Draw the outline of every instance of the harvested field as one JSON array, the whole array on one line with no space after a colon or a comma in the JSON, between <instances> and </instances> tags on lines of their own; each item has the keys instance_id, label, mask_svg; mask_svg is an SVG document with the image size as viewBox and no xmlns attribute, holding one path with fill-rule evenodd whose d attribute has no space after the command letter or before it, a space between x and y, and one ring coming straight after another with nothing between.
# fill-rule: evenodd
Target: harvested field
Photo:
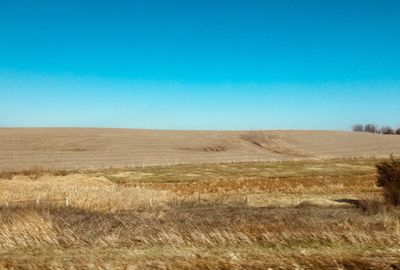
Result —
<instances>
[{"instance_id":1,"label":"harvested field","mask_svg":"<svg viewBox=\"0 0 400 270\"><path fill-rule=\"evenodd\" d=\"M59 129L55 128L49 129L24 129L1 128L0 133L0 171L17 171L37 169L43 169L56 170L118 168L129 167L180 164L224 163L234 162L291 160L363 157L383 157L392 154L400 155L400 136L347 132L325 131L210 131L168 131L117 129L83 129L73 128Z\"/></svg>"}]
</instances>

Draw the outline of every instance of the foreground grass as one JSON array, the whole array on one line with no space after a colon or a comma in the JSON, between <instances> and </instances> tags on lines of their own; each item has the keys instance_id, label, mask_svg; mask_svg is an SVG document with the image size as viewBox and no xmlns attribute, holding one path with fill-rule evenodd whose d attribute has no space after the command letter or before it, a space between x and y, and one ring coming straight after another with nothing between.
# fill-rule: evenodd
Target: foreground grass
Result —
<instances>
[{"instance_id":1,"label":"foreground grass","mask_svg":"<svg viewBox=\"0 0 400 270\"><path fill-rule=\"evenodd\" d=\"M270 163L234 164L159 167L91 172L50 173L13 175L0 181L0 269L269 269L398 269L400 261L400 211L383 205L378 196L380 191L375 185L374 160L332 160L320 162L313 161ZM68 207L63 206L63 201L46 203L46 199L62 198L69 197L70 203ZM23 201L6 207L4 202ZM43 201L39 205L33 203L38 197Z\"/></svg>"},{"instance_id":2,"label":"foreground grass","mask_svg":"<svg viewBox=\"0 0 400 270\"><path fill-rule=\"evenodd\" d=\"M263 269L270 267L283 267L289 269L309 268L316 269L367 269L388 268L400 262L399 225L398 213L394 210L387 210L383 213L368 216L360 210L349 207L336 208L311 206L307 207L263 208L214 206L212 211L207 207L198 205L189 209L185 207L178 207L150 212L133 211L110 214L70 208L10 208L0 210L2 220L0 237L1 241L0 264L3 268L26 269L165 269Z\"/></svg>"}]
</instances>

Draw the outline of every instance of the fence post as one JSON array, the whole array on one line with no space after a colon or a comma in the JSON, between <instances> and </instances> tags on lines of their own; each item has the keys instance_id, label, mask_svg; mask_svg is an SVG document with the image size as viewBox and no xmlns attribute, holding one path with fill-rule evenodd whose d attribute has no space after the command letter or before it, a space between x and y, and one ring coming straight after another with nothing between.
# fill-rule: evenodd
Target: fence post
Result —
<instances>
[{"instance_id":1,"label":"fence post","mask_svg":"<svg viewBox=\"0 0 400 270\"><path fill-rule=\"evenodd\" d=\"M69 199L67 196L65 199L65 206L68 207L69 205Z\"/></svg>"},{"instance_id":2,"label":"fence post","mask_svg":"<svg viewBox=\"0 0 400 270\"><path fill-rule=\"evenodd\" d=\"M9 204L7 201L5 204L5 205L8 209Z\"/></svg>"},{"instance_id":3,"label":"fence post","mask_svg":"<svg viewBox=\"0 0 400 270\"><path fill-rule=\"evenodd\" d=\"M38 207L40 203L40 199L38 197L36 200L36 204Z\"/></svg>"},{"instance_id":4,"label":"fence post","mask_svg":"<svg viewBox=\"0 0 400 270\"><path fill-rule=\"evenodd\" d=\"M245 202L246 206L250 205L249 204L249 199L247 194L246 193Z\"/></svg>"},{"instance_id":5,"label":"fence post","mask_svg":"<svg viewBox=\"0 0 400 270\"><path fill-rule=\"evenodd\" d=\"M150 196L149 202L151 210L153 207L152 199Z\"/></svg>"},{"instance_id":6,"label":"fence post","mask_svg":"<svg viewBox=\"0 0 400 270\"><path fill-rule=\"evenodd\" d=\"M201 200L201 194L202 193L198 192L198 201L200 204Z\"/></svg>"}]
</instances>

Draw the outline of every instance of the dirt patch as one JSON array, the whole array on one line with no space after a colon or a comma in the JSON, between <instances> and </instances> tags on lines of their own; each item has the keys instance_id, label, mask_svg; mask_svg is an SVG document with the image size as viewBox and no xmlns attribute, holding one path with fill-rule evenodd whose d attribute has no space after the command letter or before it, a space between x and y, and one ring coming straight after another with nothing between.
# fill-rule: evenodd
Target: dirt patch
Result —
<instances>
[{"instance_id":1,"label":"dirt patch","mask_svg":"<svg viewBox=\"0 0 400 270\"><path fill-rule=\"evenodd\" d=\"M299 149L296 146L292 145L287 141L277 135L266 135L262 133L249 133L242 136L241 135L241 139L246 141L258 147L277 154L281 154L296 157L310 157L312 156Z\"/></svg>"},{"instance_id":2,"label":"dirt patch","mask_svg":"<svg viewBox=\"0 0 400 270\"><path fill-rule=\"evenodd\" d=\"M208 146L192 147L182 147L178 148L178 150L193 151L210 152L223 152L228 150L230 148L226 145L206 145Z\"/></svg>"}]
</instances>

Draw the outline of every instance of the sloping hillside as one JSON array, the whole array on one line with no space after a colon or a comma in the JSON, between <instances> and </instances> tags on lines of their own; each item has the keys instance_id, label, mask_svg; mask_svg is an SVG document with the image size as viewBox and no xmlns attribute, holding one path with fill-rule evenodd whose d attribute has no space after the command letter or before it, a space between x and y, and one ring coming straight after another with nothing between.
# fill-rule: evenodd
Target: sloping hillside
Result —
<instances>
[{"instance_id":1,"label":"sloping hillside","mask_svg":"<svg viewBox=\"0 0 400 270\"><path fill-rule=\"evenodd\" d=\"M125 167L193 163L243 162L250 161L273 161L273 160L334 158L364 156L387 156L391 154L400 154L400 136L346 132L326 131L190 131L167 131L123 129L103 129L57 128L47 129L31 128L2 128L0 132L0 170L5 171L25 170L34 168L55 169L90 169L114 167Z\"/></svg>"}]
</instances>

